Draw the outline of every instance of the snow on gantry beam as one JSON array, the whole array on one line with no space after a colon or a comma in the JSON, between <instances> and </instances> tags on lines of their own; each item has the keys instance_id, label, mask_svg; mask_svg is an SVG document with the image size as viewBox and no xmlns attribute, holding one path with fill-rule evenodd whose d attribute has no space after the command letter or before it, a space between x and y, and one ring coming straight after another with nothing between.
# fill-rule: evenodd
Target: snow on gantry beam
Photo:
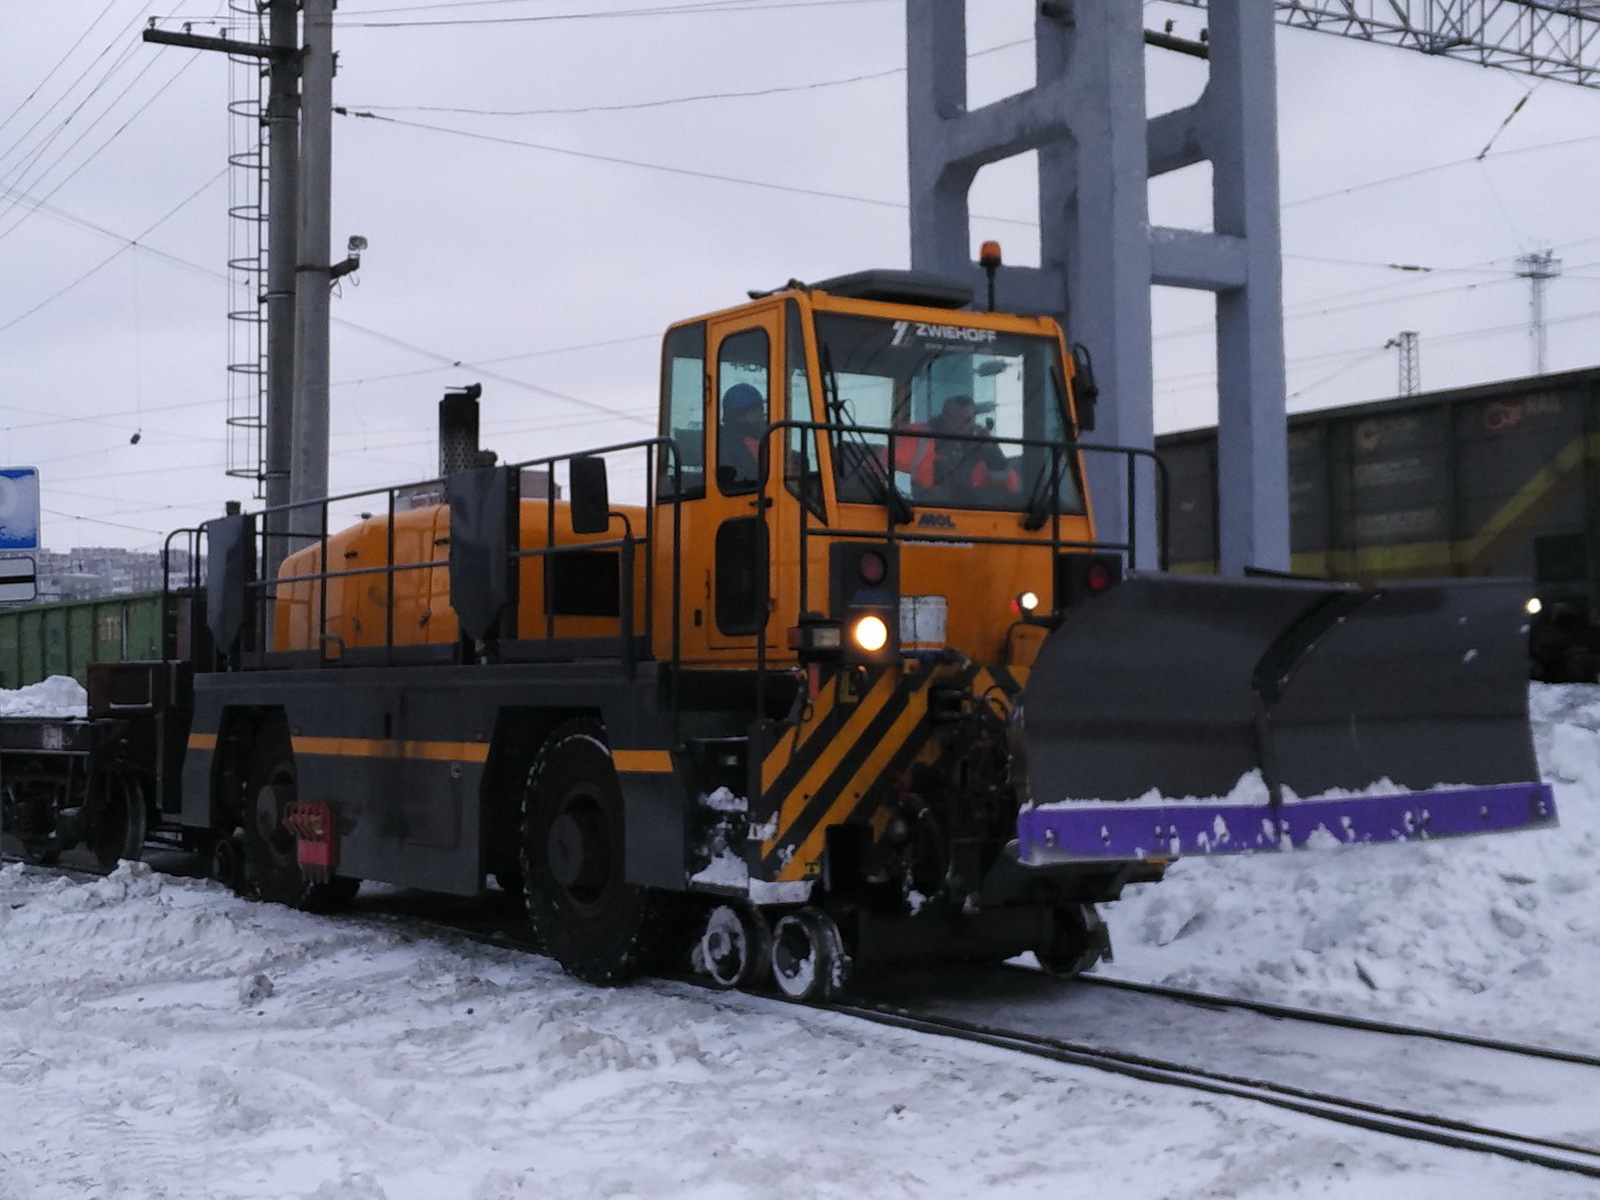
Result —
<instances>
[{"instance_id":1,"label":"snow on gantry beam","mask_svg":"<svg viewBox=\"0 0 1600 1200\"><path fill-rule=\"evenodd\" d=\"M1310 29L1462 60L1589 87L1600 87L1600 3L1595 0L1275 0L1278 22L1291 27ZM1169 0L1192 7L1208 8L1207 0Z\"/></svg>"}]
</instances>

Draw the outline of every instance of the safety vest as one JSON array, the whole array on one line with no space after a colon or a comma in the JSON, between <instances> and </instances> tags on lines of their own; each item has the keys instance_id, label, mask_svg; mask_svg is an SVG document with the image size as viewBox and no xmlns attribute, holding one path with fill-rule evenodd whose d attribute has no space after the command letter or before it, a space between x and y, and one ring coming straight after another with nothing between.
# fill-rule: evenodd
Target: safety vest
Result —
<instances>
[{"instance_id":1,"label":"safety vest","mask_svg":"<svg viewBox=\"0 0 1600 1200\"><path fill-rule=\"evenodd\" d=\"M942 437L928 425L908 426L909 436L897 437L895 455L897 471L909 474L915 488L927 489L954 484L977 489L1002 487L1011 493L1019 490L1016 472L1008 467L1002 472L991 468L985 460L985 443ZM953 480L950 476L952 471L966 471L965 478Z\"/></svg>"}]
</instances>

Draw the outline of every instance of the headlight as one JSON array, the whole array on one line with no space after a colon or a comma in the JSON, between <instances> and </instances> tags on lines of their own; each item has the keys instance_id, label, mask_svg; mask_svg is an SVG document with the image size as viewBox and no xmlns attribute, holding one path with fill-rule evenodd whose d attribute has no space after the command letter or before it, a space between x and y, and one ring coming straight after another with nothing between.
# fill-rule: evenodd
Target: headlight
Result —
<instances>
[{"instance_id":1,"label":"headlight","mask_svg":"<svg viewBox=\"0 0 1600 1200\"><path fill-rule=\"evenodd\" d=\"M1542 612L1543 606L1542 602L1538 596L1528 598L1525 604L1525 612L1530 616L1535 616Z\"/></svg>"},{"instance_id":2,"label":"headlight","mask_svg":"<svg viewBox=\"0 0 1600 1200\"><path fill-rule=\"evenodd\" d=\"M889 639L889 632L887 624L882 617L875 614L867 614L857 619L851 627L851 638L857 648L868 654L875 654L883 650Z\"/></svg>"}]
</instances>

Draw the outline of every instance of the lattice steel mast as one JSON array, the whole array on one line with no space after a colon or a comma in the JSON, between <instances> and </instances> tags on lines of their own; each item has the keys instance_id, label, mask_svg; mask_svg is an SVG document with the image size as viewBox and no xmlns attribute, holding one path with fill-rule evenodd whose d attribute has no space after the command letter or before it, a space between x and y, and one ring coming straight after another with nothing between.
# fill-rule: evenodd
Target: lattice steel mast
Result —
<instances>
[{"instance_id":1,"label":"lattice steel mast","mask_svg":"<svg viewBox=\"0 0 1600 1200\"><path fill-rule=\"evenodd\" d=\"M1600 87L1600 2L1593 0L1314 0L1275 0L1276 20L1283 25L1320 31L1590 87ZM1204 9L1207 0L1166 0L1171 3Z\"/></svg>"}]
</instances>

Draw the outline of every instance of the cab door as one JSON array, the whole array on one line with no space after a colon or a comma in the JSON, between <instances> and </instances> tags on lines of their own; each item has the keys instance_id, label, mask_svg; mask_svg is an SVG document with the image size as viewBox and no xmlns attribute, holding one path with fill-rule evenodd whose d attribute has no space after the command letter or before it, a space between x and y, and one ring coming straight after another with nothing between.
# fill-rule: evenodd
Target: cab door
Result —
<instances>
[{"instance_id":1,"label":"cab door","mask_svg":"<svg viewBox=\"0 0 1600 1200\"><path fill-rule=\"evenodd\" d=\"M673 329L668 335L663 374L663 432L678 443L684 466L681 496L682 628L681 651L683 659L732 666L755 662L758 632L765 628L769 650L780 641L768 619L770 589L767 569L775 530L770 511L775 479L782 488L782 458L777 435L763 439L763 431L781 409L782 380L774 365L781 341L781 307L769 304ZM700 365L699 413L690 412L690 382L697 357ZM671 498L671 481L664 471L657 496ZM662 512L662 529L670 531L670 509ZM766 457L766 480L758 469Z\"/></svg>"}]
</instances>

